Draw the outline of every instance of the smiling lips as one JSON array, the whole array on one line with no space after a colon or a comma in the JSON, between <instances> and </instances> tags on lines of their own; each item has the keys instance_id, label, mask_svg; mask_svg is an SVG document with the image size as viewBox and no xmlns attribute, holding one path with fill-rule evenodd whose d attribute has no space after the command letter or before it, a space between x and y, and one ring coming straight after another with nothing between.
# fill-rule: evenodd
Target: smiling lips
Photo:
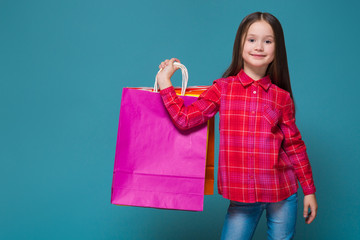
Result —
<instances>
[{"instance_id":1,"label":"smiling lips","mask_svg":"<svg viewBox=\"0 0 360 240\"><path fill-rule=\"evenodd\" d=\"M266 56L267 55L253 54L249 54L252 56L258 58L262 58Z\"/></svg>"}]
</instances>

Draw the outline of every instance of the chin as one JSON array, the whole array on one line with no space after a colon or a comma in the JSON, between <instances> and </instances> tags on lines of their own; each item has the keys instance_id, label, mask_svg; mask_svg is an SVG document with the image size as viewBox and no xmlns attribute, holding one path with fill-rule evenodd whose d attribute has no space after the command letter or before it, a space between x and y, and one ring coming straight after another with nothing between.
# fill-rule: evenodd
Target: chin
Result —
<instances>
[{"instance_id":1,"label":"chin","mask_svg":"<svg viewBox=\"0 0 360 240\"><path fill-rule=\"evenodd\" d=\"M266 67L270 64L266 63L254 63L252 64L248 64L248 66L250 66L254 68L261 68Z\"/></svg>"}]
</instances>

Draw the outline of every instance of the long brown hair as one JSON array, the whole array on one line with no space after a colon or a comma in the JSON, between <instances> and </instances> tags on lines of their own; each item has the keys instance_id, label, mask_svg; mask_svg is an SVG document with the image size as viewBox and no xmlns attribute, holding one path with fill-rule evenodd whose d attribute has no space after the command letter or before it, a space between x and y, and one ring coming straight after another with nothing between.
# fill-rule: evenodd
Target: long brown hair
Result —
<instances>
[{"instance_id":1,"label":"long brown hair","mask_svg":"<svg viewBox=\"0 0 360 240\"><path fill-rule=\"evenodd\" d=\"M293 96L291 88L287 59L284 36L282 27L278 19L269 13L256 12L251 14L250 14L243 19L238 28L234 44L233 51L232 61L228 69L224 73L222 77L224 78L237 75L238 73L244 66L242 55L244 43L244 39L246 35L251 24L257 21L263 20L270 24L273 30L275 39L275 54L273 62L269 64L269 65L266 71L266 75L269 75L272 81L272 83L285 90L289 92L293 100Z\"/></svg>"}]
</instances>

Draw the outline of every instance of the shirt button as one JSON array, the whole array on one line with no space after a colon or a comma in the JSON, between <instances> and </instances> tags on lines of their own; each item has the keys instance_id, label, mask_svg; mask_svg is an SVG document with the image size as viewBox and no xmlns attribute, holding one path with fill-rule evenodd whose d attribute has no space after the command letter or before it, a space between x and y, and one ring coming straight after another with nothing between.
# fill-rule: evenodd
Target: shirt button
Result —
<instances>
[{"instance_id":1,"label":"shirt button","mask_svg":"<svg viewBox=\"0 0 360 240\"><path fill-rule=\"evenodd\" d=\"M250 179L253 179L255 177L251 176L250 175Z\"/></svg>"},{"instance_id":2,"label":"shirt button","mask_svg":"<svg viewBox=\"0 0 360 240\"><path fill-rule=\"evenodd\" d=\"M252 114L255 114L255 111L251 111Z\"/></svg>"},{"instance_id":3,"label":"shirt button","mask_svg":"<svg viewBox=\"0 0 360 240\"><path fill-rule=\"evenodd\" d=\"M253 91L253 94L256 94L256 91Z\"/></svg>"}]
</instances>

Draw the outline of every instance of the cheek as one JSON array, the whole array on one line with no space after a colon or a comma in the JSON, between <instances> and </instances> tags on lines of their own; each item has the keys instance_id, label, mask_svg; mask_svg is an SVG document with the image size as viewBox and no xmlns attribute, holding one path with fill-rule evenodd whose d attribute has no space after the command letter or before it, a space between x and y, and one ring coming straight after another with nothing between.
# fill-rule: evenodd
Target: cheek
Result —
<instances>
[{"instance_id":1,"label":"cheek","mask_svg":"<svg viewBox=\"0 0 360 240\"><path fill-rule=\"evenodd\" d=\"M274 51L270 58L270 61L273 61L275 56L275 55Z\"/></svg>"},{"instance_id":2,"label":"cheek","mask_svg":"<svg viewBox=\"0 0 360 240\"><path fill-rule=\"evenodd\" d=\"M246 42L243 47L243 52L249 51L250 47L248 43Z\"/></svg>"},{"instance_id":3,"label":"cheek","mask_svg":"<svg viewBox=\"0 0 360 240\"><path fill-rule=\"evenodd\" d=\"M249 45L245 43L243 47L242 56L246 55L249 51Z\"/></svg>"},{"instance_id":4,"label":"cheek","mask_svg":"<svg viewBox=\"0 0 360 240\"><path fill-rule=\"evenodd\" d=\"M271 61L274 59L275 53L275 47L271 47L269 50L269 56L272 56L270 57Z\"/></svg>"}]
</instances>

